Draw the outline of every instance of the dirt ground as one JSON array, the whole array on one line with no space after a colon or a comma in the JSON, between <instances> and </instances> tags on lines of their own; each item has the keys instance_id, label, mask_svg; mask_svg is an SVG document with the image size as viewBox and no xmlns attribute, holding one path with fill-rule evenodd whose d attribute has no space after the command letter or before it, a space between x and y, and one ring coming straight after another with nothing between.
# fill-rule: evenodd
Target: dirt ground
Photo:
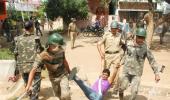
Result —
<instances>
[{"instance_id":1,"label":"dirt ground","mask_svg":"<svg viewBox=\"0 0 170 100\"><path fill-rule=\"evenodd\" d=\"M165 43L162 45L159 44L159 37L155 34L153 41L152 51L158 63L162 64L166 66L165 70L161 75L161 80L157 85L154 80L154 75L152 70L150 66L149 65L147 59L146 61L143 74L141 81L141 84L138 97L137 96L137 100L169 100L170 98L170 79L167 77L170 77L169 70L170 72L169 63L170 65L170 61L168 58L170 55L169 50L170 52L170 33L167 33L165 37ZM74 50L70 49L70 40L66 36L65 39L67 41L66 50L66 57L71 68L78 66L80 70L78 74L82 79L87 80L89 84L93 84L96 79L99 75L100 67L101 67L100 58L99 54L97 50L96 43L102 38L94 37L84 37L80 34L77 40L76 41ZM72 100L88 100L80 89L76 84L75 82L71 81L70 84ZM105 99L106 100L118 100L118 96L116 95L112 95L112 91L111 89ZM125 100L129 98L130 92L130 91L129 87L125 94ZM46 86L43 90L42 88L41 94L47 94L42 92L44 91L48 91L51 87ZM44 100L46 99L41 99Z\"/></svg>"}]
</instances>

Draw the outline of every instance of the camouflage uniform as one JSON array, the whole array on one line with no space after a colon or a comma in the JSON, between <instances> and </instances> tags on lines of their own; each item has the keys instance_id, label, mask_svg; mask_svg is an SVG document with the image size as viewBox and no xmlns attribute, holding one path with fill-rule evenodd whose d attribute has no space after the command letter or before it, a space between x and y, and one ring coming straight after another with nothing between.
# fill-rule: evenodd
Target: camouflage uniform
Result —
<instances>
[{"instance_id":1,"label":"camouflage uniform","mask_svg":"<svg viewBox=\"0 0 170 100\"><path fill-rule=\"evenodd\" d=\"M63 53L65 53L63 49L61 49L58 51L59 52L53 53L46 51L45 51L41 53L47 52L49 55L53 57L53 59L51 61L43 59L42 57L37 55L37 56L33 65L35 69L39 68L35 66L38 66L42 64L45 64L47 69L49 73L49 77L52 84L52 85L55 95L56 96L60 98L60 100L70 100L69 88L68 77L68 72L67 72L65 67L64 64L65 54Z\"/></svg>"},{"instance_id":2,"label":"camouflage uniform","mask_svg":"<svg viewBox=\"0 0 170 100\"><path fill-rule=\"evenodd\" d=\"M156 62L153 55L152 54L150 50L145 43L142 45L138 45L133 42L135 41L128 41L127 44L127 50L125 56L124 62L123 73L121 81L122 81L120 87L120 93L124 93L123 92L127 87L130 82L131 84L131 94L132 94L129 100L135 100L136 98L137 92L138 94L138 89L140 84L140 80L143 72L144 63L146 56L155 74L158 74L159 70L158 71L159 66Z\"/></svg>"},{"instance_id":3,"label":"camouflage uniform","mask_svg":"<svg viewBox=\"0 0 170 100\"><path fill-rule=\"evenodd\" d=\"M20 36L19 36L15 38L15 44L16 44L14 53L17 54L17 71L18 69L20 74L21 72L22 76L23 80L24 80L25 84L27 84L29 75L30 70L31 71L33 64L36 54L36 44L34 38L35 40L35 36L33 35L29 35L25 34ZM35 87L31 96L30 97L31 100L37 100L38 98L38 94L40 90L40 83L42 82L39 82ZM35 82L41 78L41 69L42 68L38 69L35 76L34 81Z\"/></svg>"},{"instance_id":4,"label":"camouflage uniform","mask_svg":"<svg viewBox=\"0 0 170 100\"><path fill-rule=\"evenodd\" d=\"M75 23L76 22L71 22L69 25L68 29L70 33L68 34L70 34L71 44L71 48L74 48L75 41L77 36L77 27Z\"/></svg>"}]
</instances>

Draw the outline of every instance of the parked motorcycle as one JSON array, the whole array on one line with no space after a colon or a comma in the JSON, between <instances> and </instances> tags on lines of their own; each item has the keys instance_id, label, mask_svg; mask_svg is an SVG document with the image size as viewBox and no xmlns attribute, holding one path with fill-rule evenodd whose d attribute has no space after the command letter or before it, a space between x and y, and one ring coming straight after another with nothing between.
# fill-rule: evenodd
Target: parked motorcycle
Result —
<instances>
[{"instance_id":1,"label":"parked motorcycle","mask_svg":"<svg viewBox=\"0 0 170 100\"><path fill-rule=\"evenodd\" d=\"M87 26L88 27L84 29L83 32L83 36L87 37L92 36L96 36L100 37L103 36L104 32L104 28L100 27L96 28L97 27Z\"/></svg>"}]
</instances>

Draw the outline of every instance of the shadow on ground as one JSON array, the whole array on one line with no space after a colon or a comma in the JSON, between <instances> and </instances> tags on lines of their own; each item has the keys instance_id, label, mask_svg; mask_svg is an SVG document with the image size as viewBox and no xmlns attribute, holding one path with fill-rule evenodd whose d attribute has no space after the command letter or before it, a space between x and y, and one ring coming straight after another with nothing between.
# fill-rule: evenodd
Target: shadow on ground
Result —
<instances>
[{"instance_id":1,"label":"shadow on ground","mask_svg":"<svg viewBox=\"0 0 170 100\"><path fill-rule=\"evenodd\" d=\"M142 95L137 95L137 96L136 100L148 100L147 97L146 97ZM124 96L124 100L129 100L129 99L131 95L126 95L128 96Z\"/></svg>"},{"instance_id":2,"label":"shadow on ground","mask_svg":"<svg viewBox=\"0 0 170 100\"><path fill-rule=\"evenodd\" d=\"M117 95L112 95L114 94L110 91L109 91L104 98L104 100L113 100L114 99L119 100L119 96ZM137 96L136 100L148 100L147 97L146 97L142 95L137 95ZM124 95L124 100L129 100L129 99L131 95L126 95L125 97Z\"/></svg>"}]
</instances>

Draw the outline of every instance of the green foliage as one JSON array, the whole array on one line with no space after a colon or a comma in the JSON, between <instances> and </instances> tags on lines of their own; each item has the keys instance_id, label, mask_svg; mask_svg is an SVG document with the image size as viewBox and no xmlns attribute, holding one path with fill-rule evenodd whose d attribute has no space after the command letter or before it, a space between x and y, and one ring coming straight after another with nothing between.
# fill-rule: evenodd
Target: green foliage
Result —
<instances>
[{"instance_id":1,"label":"green foliage","mask_svg":"<svg viewBox=\"0 0 170 100\"><path fill-rule=\"evenodd\" d=\"M63 17L65 22L68 23L66 22L71 20L69 19L73 17L78 19L82 18L86 18L88 14L88 10L87 1L85 0L49 0L47 3L45 10L46 11L49 18L53 20L55 18L59 16L62 16Z\"/></svg>"},{"instance_id":2,"label":"green foliage","mask_svg":"<svg viewBox=\"0 0 170 100\"><path fill-rule=\"evenodd\" d=\"M44 18L44 14L46 5L46 1L45 3L44 1L38 9L38 18Z\"/></svg>"},{"instance_id":3,"label":"green foliage","mask_svg":"<svg viewBox=\"0 0 170 100\"><path fill-rule=\"evenodd\" d=\"M0 48L0 60L3 60L14 59L14 55L13 54L10 50L6 48L2 48L1 50Z\"/></svg>"}]
</instances>

